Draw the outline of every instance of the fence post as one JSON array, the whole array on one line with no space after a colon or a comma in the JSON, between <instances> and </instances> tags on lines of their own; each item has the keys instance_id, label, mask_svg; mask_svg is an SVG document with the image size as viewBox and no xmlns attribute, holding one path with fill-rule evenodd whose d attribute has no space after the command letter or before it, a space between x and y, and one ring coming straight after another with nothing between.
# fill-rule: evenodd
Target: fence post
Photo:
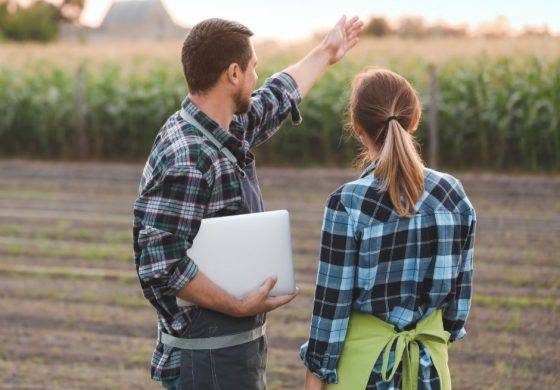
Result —
<instances>
[{"instance_id":1,"label":"fence post","mask_svg":"<svg viewBox=\"0 0 560 390\"><path fill-rule=\"evenodd\" d=\"M88 141L86 131L86 124L85 89L84 70L83 65L79 65L76 75L75 93L76 103L76 117L77 119L76 126L78 144L79 158L83 160L87 159L89 152Z\"/></svg>"},{"instance_id":2,"label":"fence post","mask_svg":"<svg viewBox=\"0 0 560 390\"><path fill-rule=\"evenodd\" d=\"M438 133L438 125L437 121L438 105L437 82L437 70L435 65L431 64L429 68L430 74L430 80L429 84L430 92L429 115L429 124L428 141L429 145L428 154L430 167L437 170Z\"/></svg>"}]
</instances>

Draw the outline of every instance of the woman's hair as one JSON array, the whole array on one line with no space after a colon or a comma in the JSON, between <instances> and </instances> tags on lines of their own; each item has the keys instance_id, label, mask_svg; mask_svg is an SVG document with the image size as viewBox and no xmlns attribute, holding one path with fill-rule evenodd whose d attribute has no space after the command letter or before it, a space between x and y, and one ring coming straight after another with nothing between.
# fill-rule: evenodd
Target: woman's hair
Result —
<instances>
[{"instance_id":1,"label":"woman's hair","mask_svg":"<svg viewBox=\"0 0 560 390\"><path fill-rule=\"evenodd\" d=\"M382 189L387 191L397 213L401 216L409 216L414 214L414 206L422 195L424 188L423 162L417 150L415 141L412 135L417 129L421 115L421 105L416 91L406 79L391 71L383 69L368 68L353 79L349 106L350 116L349 128L352 135L362 142L362 151L356 163L363 168L372 161L370 148L374 148L373 152L377 155L377 163L374 173L381 183Z\"/></svg>"}]
</instances>

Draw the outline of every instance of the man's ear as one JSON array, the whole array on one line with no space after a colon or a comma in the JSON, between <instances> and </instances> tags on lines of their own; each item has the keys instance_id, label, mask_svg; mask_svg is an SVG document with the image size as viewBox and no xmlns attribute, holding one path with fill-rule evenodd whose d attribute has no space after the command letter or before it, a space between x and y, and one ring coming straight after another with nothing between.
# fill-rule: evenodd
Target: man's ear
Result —
<instances>
[{"instance_id":1,"label":"man's ear","mask_svg":"<svg viewBox=\"0 0 560 390\"><path fill-rule=\"evenodd\" d=\"M236 86L240 84L241 82L241 70L240 66L236 63L231 63L226 70L226 80L230 83Z\"/></svg>"}]
</instances>

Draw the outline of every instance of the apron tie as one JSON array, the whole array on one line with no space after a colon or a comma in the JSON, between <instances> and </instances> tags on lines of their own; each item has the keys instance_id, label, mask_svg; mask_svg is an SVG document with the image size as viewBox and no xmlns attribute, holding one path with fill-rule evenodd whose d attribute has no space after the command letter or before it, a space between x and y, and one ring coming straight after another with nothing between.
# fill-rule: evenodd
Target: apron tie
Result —
<instances>
[{"instance_id":1,"label":"apron tie","mask_svg":"<svg viewBox=\"0 0 560 390\"><path fill-rule=\"evenodd\" d=\"M451 390L451 382L448 364L447 343L451 334L443 329L442 312L439 308L427 317L419 321L414 329L397 332L393 325L370 314L354 312L350 316L348 328L337 370L338 383L326 385L328 390L352 390L365 388L372 371L378 358L382 358L381 378L385 382L391 382L399 366L402 362L402 390L416 390L418 385L420 362L420 344L427 349L433 364L438 373L441 390ZM394 366L389 370L389 356L394 349Z\"/></svg>"},{"instance_id":2,"label":"apron tie","mask_svg":"<svg viewBox=\"0 0 560 390\"><path fill-rule=\"evenodd\" d=\"M428 338L433 341L447 344L449 336L448 332L433 330L424 330L412 329L414 330L402 331L394 334L389 340L383 349L383 357L381 373L383 381L390 382L393 378L400 363L402 362L402 366L403 390L413 389L417 388L420 359L420 354L419 343ZM389 375L388 364L391 350L395 344L395 355L393 367Z\"/></svg>"}]
</instances>

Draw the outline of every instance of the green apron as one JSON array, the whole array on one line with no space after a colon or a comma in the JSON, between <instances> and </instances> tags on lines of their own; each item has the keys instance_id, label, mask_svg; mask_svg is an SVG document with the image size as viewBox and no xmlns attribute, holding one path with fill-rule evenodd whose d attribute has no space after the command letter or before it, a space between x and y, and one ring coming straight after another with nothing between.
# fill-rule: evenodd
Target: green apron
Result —
<instances>
[{"instance_id":1,"label":"green apron","mask_svg":"<svg viewBox=\"0 0 560 390\"><path fill-rule=\"evenodd\" d=\"M448 362L447 344L451 334L443 329L442 314L441 310L437 310L428 317L418 322L414 330L397 332L394 326L372 315L354 312L350 317L347 332L337 370L338 374L338 384L328 384L327 389L332 390L350 390L365 389L374 366L380 355L383 354L383 358L381 374L385 382L391 381L400 363L402 362L402 390L416 390L418 385L418 377L420 356L419 343L423 344L427 349L438 373L441 390L451 390L451 383ZM395 359L392 371L388 373L389 354L395 342Z\"/></svg>"}]
</instances>

